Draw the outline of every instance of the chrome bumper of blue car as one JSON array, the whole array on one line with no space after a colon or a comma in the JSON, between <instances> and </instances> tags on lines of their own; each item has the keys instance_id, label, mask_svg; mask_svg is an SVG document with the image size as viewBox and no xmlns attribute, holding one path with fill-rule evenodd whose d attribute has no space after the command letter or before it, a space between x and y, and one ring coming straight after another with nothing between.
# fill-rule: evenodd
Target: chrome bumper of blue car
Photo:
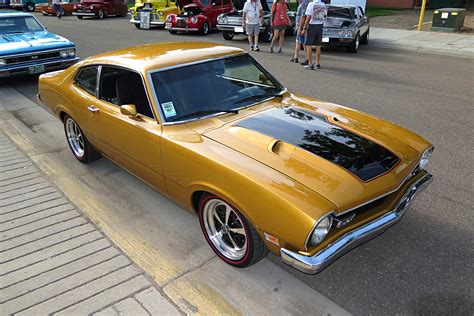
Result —
<instances>
[{"instance_id":1,"label":"chrome bumper of blue car","mask_svg":"<svg viewBox=\"0 0 474 316\"><path fill-rule=\"evenodd\" d=\"M79 61L79 57L74 57L72 58L64 58L58 59L42 62L32 62L19 64L15 64L10 66L0 67L0 78L4 78L19 75L31 74L29 71L30 67L44 65L44 71L38 73L43 73L66 68L74 64Z\"/></svg>"},{"instance_id":2,"label":"chrome bumper of blue car","mask_svg":"<svg viewBox=\"0 0 474 316\"><path fill-rule=\"evenodd\" d=\"M283 262L305 273L310 274L318 273L338 258L353 248L373 238L382 233L391 226L398 222L406 212L415 195L428 185L432 179L432 175L425 171L423 176L418 179L408 188L403 196L391 211L372 221L345 234L335 241L317 253L313 256L305 256L288 250L283 247L280 251Z\"/></svg>"}]
</instances>

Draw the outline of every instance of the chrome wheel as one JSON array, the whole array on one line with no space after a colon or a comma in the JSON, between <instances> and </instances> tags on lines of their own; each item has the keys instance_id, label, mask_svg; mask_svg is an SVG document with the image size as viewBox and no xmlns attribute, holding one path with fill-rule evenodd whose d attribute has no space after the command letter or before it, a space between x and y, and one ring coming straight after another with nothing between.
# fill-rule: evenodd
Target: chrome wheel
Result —
<instances>
[{"instance_id":1,"label":"chrome wheel","mask_svg":"<svg viewBox=\"0 0 474 316\"><path fill-rule=\"evenodd\" d=\"M214 246L225 258L236 261L241 259L246 255L248 244L248 237L239 214L227 203L217 198L212 198L204 203L202 216L206 233L209 239Z\"/></svg>"},{"instance_id":2,"label":"chrome wheel","mask_svg":"<svg viewBox=\"0 0 474 316\"><path fill-rule=\"evenodd\" d=\"M66 136L69 144L73 152L76 157L81 158L84 156L85 146L84 137L82 133L82 132L77 124L71 117L67 118L65 124Z\"/></svg>"}]
</instances>

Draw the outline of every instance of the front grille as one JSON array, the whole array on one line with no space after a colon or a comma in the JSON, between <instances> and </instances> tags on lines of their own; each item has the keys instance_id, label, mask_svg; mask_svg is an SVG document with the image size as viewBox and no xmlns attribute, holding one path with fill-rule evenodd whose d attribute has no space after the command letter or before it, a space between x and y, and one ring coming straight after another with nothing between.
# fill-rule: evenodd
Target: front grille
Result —
<instances>
[{"instance_id":1,"label":"front grille","mask_svg":"<svg viewBox=\"0 0 474 316\"><path fill-rule=\"evenodd\" d=\"M235 25L240 25L238 26L242 25L242 17L232 17L228 16L227 18L228 24Z\"/></svg>"},{"instance_id":2,"label":"front grille","mask_svg":"<svg viewBox=\"0 0 474 316\"><path fill-rule=\"evenodd\" d=\"M176 22L176 26L179 27L185 28L187 25L187 21L184 19L178 19Z\"/></svg>"},{"instance_id":3,"label":"front grille","mask_svg":"<svg viewBox=\"0 0 474 316\"><path fill-rule=\"evenodd\" d=\"M86 7L83 6L81 10L82 10L83 14L86 10Z\"/></svg>"},{"instance_id":4,"label":"front grille","mask_svg":"<svg viewBox=\"0 0 474 316\"><path fill-rule=\"evenodd\" d=\"M28 55L20 56L14 56L5 58L7 62L7 65L15 64L24 63L32 61L41 61L53 59L61 57L59 51L52 51L50 52L40 53Z\"/></svg>"}]
</instances>

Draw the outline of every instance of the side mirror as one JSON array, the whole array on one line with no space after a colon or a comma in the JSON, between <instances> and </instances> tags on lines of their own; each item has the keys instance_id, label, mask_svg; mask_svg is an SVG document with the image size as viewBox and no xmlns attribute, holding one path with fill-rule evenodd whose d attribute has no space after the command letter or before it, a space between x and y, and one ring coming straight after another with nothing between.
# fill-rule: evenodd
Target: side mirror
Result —
<instances>
[{"instance_id":1,"label":"side mirror","mask_svg":"<svg viewBox=\"0 0 474 316\"><path fill-rule=\"evenodd\" d=\"M125 104L120 107L120 110L121 114L128 116L135 117L137 114L136 106L132 104Z\"/></svg>"}]
</instances>

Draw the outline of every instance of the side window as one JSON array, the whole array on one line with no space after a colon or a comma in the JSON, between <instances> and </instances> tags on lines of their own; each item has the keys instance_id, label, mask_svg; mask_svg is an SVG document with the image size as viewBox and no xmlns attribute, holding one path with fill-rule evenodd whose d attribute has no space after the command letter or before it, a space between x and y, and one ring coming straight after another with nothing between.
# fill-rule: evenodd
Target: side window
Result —
<instances>
[{"instance_id":1,"label":"side window","mask_svg":"<svg viewBox=\"0 0 474 316\"><path fill-rule=\"evenodd\" d=\"M88 67L81 70L80 71L76 78L76 84L89 93L95 96L96 92L97 78L98 67L96 66L92 66L94 67Z\"/></svg>"},{"instance_id":2,"label":"side window","mask_svg":"<svg viewBox=\"0 0 474 316\"><path fill-rule=\"evenodd\" d=\"M134 104L138 113L149 118L154 118L141 77L138 73L119 68L109 67L103 67L101 73L101 80L99 94L99 98L104 101L108 102L117 106L128 104Z\"/></svg>"}]
</instances>

